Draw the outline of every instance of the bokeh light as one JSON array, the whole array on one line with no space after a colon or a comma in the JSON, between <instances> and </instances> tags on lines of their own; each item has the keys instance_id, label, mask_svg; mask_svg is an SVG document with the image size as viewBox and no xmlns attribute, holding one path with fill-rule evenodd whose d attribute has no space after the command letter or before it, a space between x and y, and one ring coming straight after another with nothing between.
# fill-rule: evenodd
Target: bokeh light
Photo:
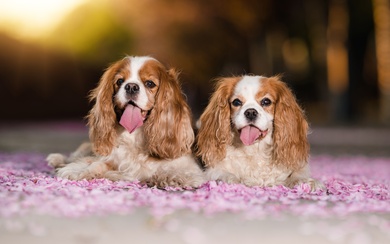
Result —
<instances>
[{"instance_id":1,"label":"bokeh light","mask_svg":"<svg viewBox=\"0 0 390 244\"><path fill-rule=\"evenodd\" d=\"M23 38L37 38L42 37L58 25L63 18L73 10L85 2L87 0L8 0L4 0L0 2L0 28L15 36Z\"/></svg>"}]
</instances>

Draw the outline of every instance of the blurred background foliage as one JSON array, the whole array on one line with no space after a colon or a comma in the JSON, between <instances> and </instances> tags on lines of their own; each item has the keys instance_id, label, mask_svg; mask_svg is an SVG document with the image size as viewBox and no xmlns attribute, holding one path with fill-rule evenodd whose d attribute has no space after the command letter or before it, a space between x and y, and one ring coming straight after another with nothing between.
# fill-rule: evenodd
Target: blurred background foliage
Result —
<instances>
[{"instance_id":1,"label":"blurred background foliage","mask_svg":"<svg viewBox=\"0 0 390 244\"><path fill-rule=\"evenodd\" d=\"M0 5L0 117L1 121L79 119L84 117L91 106L86 99L89 90L95 87L105 68L111 63L127 55L151 55L166 64L181 70L181 81L196 119L206 105L213 86L213 79L220 76L247 74L255 74L269 76L281 73L306 111L309 119L313 125L363 125L388 126L390 122L390 0L217 0L33 0L1 0Z\"/></svg>"}]
</instances>

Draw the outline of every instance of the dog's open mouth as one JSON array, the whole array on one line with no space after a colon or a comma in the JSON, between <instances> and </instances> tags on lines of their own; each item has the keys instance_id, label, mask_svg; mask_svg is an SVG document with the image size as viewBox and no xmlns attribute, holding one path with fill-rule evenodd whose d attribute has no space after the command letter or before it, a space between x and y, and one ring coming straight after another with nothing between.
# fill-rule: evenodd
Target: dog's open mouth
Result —
<instances>
[{"instance_id":1,"label":"dog's open mouth","mask_svg":"<svg viewBox=\"0 0 390 244\"><path fill-rule=\"evenodd\" d=\"M146 119L150 112L150 110L143 110L139 107L138 107L136 103L132 101L129 101L124 110L119 122L125 129L131 133L135 131L138 128L143 125L143 123Z\"/></svg>"},{"instance_id":2,"label":"dog's open mouth","mask_svg":"<svg viewBox=\"0 0 390 244\"><path fill-rule=\"evenodd\" d=\"M249 125L244 127L239 130L240 136L240 140L242 141L244 145L252 145L256 140L260 138L264 138L267 135L268 129L264 130L261 130L255 126L251 125Z\"/></svg>"},{"instance_id":3,"label":"dog's open mouth","mask_svg":"<svg viewBox=\"0 0 390 244\"><path fill-rule=\"evenodd\" d=\"M128 105L131 105L136 107L140 109L141 111L141 115L144 119L145 121L147 117L150 113L152 111L150 110L142 110L134 101L130 100L128 103Z\"/></svg>"}]
</instances>

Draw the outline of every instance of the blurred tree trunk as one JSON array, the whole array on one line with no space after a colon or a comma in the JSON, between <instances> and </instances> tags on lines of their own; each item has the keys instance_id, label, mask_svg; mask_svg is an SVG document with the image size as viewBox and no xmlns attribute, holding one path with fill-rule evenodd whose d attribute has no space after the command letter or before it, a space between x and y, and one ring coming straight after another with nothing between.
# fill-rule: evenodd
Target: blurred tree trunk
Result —
<instances>
[{"instance_id":1,"label":"blurred tree trunk","mask_svg":"<svg viewBox=\"0 0 390 244\"><path fill-rule=\"evenodd\" d=\"M377 63L378 81L381 97L381 118L385 124L390 124L390 0L373 0L373 5L374 19L375 29L376 49Z\"/></svg>"},{"instance_id":2,"label":"blurred tree trunk","mask_svg":"<svg viewBox=\"0 0 390 244\"><path fill-rule=\"evenodd\" d=\"M347 95L348 97L347 89L349 84L348 67L348 51L347 46L349 18L347 5L345 0L331 0L329 3L328 24L327 31L327 39L328 43L327 48L327 62L328 88L330 92L330 106L333 119L337 121L342 121L348 119L348 108Z\"/></svg>"}]
</instances>

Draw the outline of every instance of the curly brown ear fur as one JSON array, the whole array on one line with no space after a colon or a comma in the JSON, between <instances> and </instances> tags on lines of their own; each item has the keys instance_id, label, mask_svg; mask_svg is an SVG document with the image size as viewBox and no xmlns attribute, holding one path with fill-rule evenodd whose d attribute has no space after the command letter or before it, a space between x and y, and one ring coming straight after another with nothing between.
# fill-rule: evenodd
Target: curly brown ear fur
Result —
<instances>
[{"instance_id":1,"label":"curly brown ear fur","mask_svg":"<svg viewBox=\"0 0 390 244\"><path fill-rule=\"evenodd\" d=\"M114 85L114 80L117 70L124 65L128 64L128 59L123 59L123 60L116 62L107 69L101 78L98 85L90 94L90 100L96 102L87 116L89 129L89 135L90 139L93 144L93 150L96 154L103 155L109 155L115 143L116 135L116 116L113 103Z\"/></svg>"},{"instance_id":2,"label":"curly brown ear fur","mask_svg":"<svg viewBox=\"0 0 390 244\"><path fill-rule=\"evenodd\" d=\"M200 118L200 126L197 137L197 156L201 157L206 167L211 166L226 156L226 146L232 144L232 136L231 131L229 98L235 85L239 80L241 78L235 77L230 78L221 78L217 80L215 91L211 97L208 105Z\"/></svg>"},{"instance_id":3,"label":"curly brown ear fur","mask_svg":"<svg viewBox=\"0 0 390 244\"><path fill-rule=\"evenodd\" d=\"M269 79L277 92L278 96L276 103L274 118L274 124L273 139L274 143L273 160L275 163L285 165L289 168L296 170L300 169L306 165L309 155L309 144L307 139L308 125L303 111L298 104L293 94L286 84L280 81L278 77L273 77Z\"/></svg>"},{"instance_id":4,"label":"curly brown ear fur","mask_svg":"<svg viewBox=\"0 0 390 244\"><path fill-rule=\"evenodd\" d=\"M178 73L173 69L168 70L160 64L160 84L159 89L156 95L156 99L154 107L144 125L144 130L146 145L151 155L158 158L171 159L179 157L190 152L194 141L194 132L192 126L191 113L183 94L178 79Z\"/></svg>"}]
</instances>

